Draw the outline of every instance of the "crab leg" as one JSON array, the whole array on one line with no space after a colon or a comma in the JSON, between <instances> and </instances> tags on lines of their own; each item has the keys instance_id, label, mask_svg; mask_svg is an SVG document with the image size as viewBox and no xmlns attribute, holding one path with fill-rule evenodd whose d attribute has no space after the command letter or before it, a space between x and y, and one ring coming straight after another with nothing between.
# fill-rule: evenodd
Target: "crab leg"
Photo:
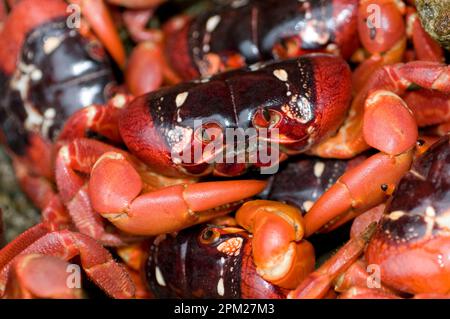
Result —
<instances>
[{"instance_id":1,"label":"crab leg","mask_svg":"<svg viewBox=\"0 0 450 319\"><path fill-rule=\"evenodd\" d=\"M17 257L12 264L5 292L4 297L11 299L31 299L35 298L71 299L80 299L82 296L82 290L79 288L70 288L67 284L67 270L70 265L69 263L56 257L37 254L30 254L28 255L22 255Z\"/></svg>"},{"instance_id":2,"label":"crab leg","mask_svg":"<svg viewBox=\"0 0 450 319\"><path fill-rule=\"evenodd\" d=\"M356 96L353 101L349 115L337 135L328 139L312 149L310 153L321 157L342 158L351 158L360 153L368 148L368 144L365 140L363 134L363 120L366 101L376 90L387 90L392 93L402 96L406 91L410 87L414 84L426 89L439 91L443 93L450 93L450 66L434 62L415 61L404 64L389 65L377 70L370 78L365 86ZM380 135L389 136L386 134L381 134L380 131L375 131Z\"/></svg>"},{"instance_id":3,"label":"crab leg","mask_svg":"<svg viewBox=\"0 0 450 319\"><path fill-rule=\"evenodd\" d=\"M323 227L329 227L340 219L345 218L349 214L355 216L382 203L390 196L400 180L409 169L413 159L413 149L418 137L417 126L411 113L404 102L397 96L387 91L376 91L367 99L364 120L364 128L363 132L366 142L373 147L382 151L366 160L357 166L349 170L326 192L322 195L305 216L306 236L310 236Z\"/></svg>"},{"instance_id":4,"label":"crab leg","mask_svg":"<svg viewBox=\"0 0 450 319\"><path fill-rule=\"evenodd\" d=\"M0 210L0 247L3 247L4 241L5 241L4 232L3 214L3 213L1 209Z\"/></svg>"},{"instance_id":5,"label":"crab leg","mask_svg":"<svg viewBox=\"0 0 450 319\"><path fill-rule=\"evenodd\" d=\"M208 182L193 184L178 184L147 193L142 194L143 184L140 175L123 154L116 152L108 152L101 156L95 164L92 170L89 182L89 192L93 208L117 227L123 231L134 234L143 235L157 235L170 232L174 232L228 213L235 209L240 202L257 194L265 188L266 182L262 181L250 180L215 182Z\"/></svg>"},{"instance_id":6,"label":"crab leg","mask_svg":"<svg viewBox=\"0 0 450 319\"><path fill-rule=\"evenodd\" d=\"M366 262L365 263L364 258L361 258L353 264L342 274L334 281L334 291L345 294L346 292L357 287L358 288L368 288L371 279L370 277L371 273ZM380 282L378 287L369 288L374 294L379 293L383 293L395 295L396 293L395 291L387 287Z\"/></svg>"},{"instance_id":7,"label":"crab leg","mask_svg":"<svg viewBox=\"0 0 450 319\"><path fill-rule=\"evenodd\" d=\"M441 124L446 121L450 121L450 94L429 90L422 89L408 92L403 98L407 105L413 112L419 127L422 127ZM430 108L424 107L424 105L434 105Z\"/></svg>"},{"instance_id":8,"label":"crab leg","mask_svg":"<svg viewBox=\"0 0 450 319\"><path fill-rule=\"evenodd\" d=\"M80 6L84 18L88 21L89 25L97 36L101 41L116 62L121 68L125 68L126 58L125 50L111 15L104 0L68 0L71 2Z\"/></svg>"},{"instance_id":9,"label":"crab leg","mask_svg":"<svg viewBox=\"0 0 450 319\"><path fill-rule=\"evenodd\" d=\"M108 101L107 105L94 105L80 109L67 120L58 138L57 144L58 142L57 151L62 144L72 141L77 138L82 138L86 137L86 132L91 132L96 133L109 139L111 142L120 143L121 139L117 123L120 112L132 99L132 97L124 94L119 94Z\"/></svg>"},{"instance_id":10,"label":"crab leg","mask_svg":"<svg viewBox=\"0 0 450 319\"><path fill-rule=\"evenodd\" d=\"M268 281L283 288L292 289L296 287L307 275L313 271L315 262L314 249L311 244L303 239L304 231L304 222L300 211L294 207L274 201L256 200L244 204L236 213L236 221L240 225L253 234L252 243L252 247L253 259L257 269L258 274Z\"/></svg>"},{"instance_id":11,"label":"crab leg","mask_svg":"<svg viewBox=\"0 0 450 319\"><path fill-rule=\"evenodd\" d=\"M102 242L103 244L111 246L120 246L125 244L129 241L135 241L135 237L115 231L113 232L107 232L105 228L105 221L92 207L90 198L88 192L87 179L79 174L89 174L91 168L99 157L106 152L116 150L114 147L93 140L85 139L77 139L70 143L60 148L56 161L56 168L55 173L58 189L58 193L78 231Z\"/></svg>"},{"instance_id":12,"label":"crab leg","mask_svg":"<svg viewBox=\"0 0 450 319\"><path fill-rule=\"evenodd\" d=\"M176 179L156 178L164 187L160 189L147 192L149 188L146 182L148 177L142 164L127 153L97 141L85 139L78 139L60 149L56 164L56 178L60 195L75 220L75 224L92 234L93 229L85 229L88 225L98 230L103 229L100 215L92 212L98 212L123 231L137 235L154 235L176 231L230 212L243 200L252 197L265 189L266 181L235 181L200 183L189 185L187 181ZM85 179L78 173L91 174L87 187ZM82 220L78 220L81 216L85 216ZM156 179L153 175L149 179Z\"/></svg>"},{"instance_id":13,"label":"crab leg","mask_svg":"<svg viewBox=\"0 0 450 319\"><path fill-rule=\"evenodd\" d=\"M401 299L401 297L397 296L394 294L384 291L382 291L378 289L372 289L365 287L352 287L343 293L339 295L339 299Z\"/></svg>"},{"instance_id":14,"label":"crab leg","mask_svg":"<svg viewBox=\"0 0 450 319\"><path fill-rule=\"evenodd\" d=\"M115 5L121 6L132 9L142 9L155 7L166 1L167 0L105 0L108 2Z\"/></svg>"},{"instance_id":15,"label":"crab leg","mask_svg":"<svg viewBox=\"0 0 450 319\"><path fill-rule=\"evenodd\" d=\"M445 61L444 51L440 46L424 29L419 19L417 12L413 8L413 12L409 13L407 19L407 25L408 23L407 32L408 36L412 38L416 60L426 61L443 62Z\"/></svg>"},{"instance_id":16,"label":"crab leg","mask_svg":"<svg viewBox=\"0 0 450 319\"><path fill-rule=\"evenodd\" d=\"M359 237L351 239L334 255L329 259L320 267L303 280L297 288L289 293L288 298L293 299L307 299L322 298L327 295L335 279L357 261L364 251L366 246L376 229L376 224L372 223Z\"/></svg>"},{"instance_id":17,"label":"crab leg","mask_svg":"<svg viewBox=\"0 0 450 319\"><path fill-rule=\"evenodd\" d=\"M4 295L5 287L12 265L16 261L19 256L34 254L42 254L57 257L65 261L69 261L76 256L80 256L81 263L88 276L100 287L111 296L117 298L132 298L135 290L129 275L123 266L116 263L109 252L105 249L96 241L88 236L78 233L74 233L66 230L49 233L42 224L41 226L36 226L20 236L0 251L0 268L2 269L0 273L0 295Z\"/></svg>"}]
</instances>

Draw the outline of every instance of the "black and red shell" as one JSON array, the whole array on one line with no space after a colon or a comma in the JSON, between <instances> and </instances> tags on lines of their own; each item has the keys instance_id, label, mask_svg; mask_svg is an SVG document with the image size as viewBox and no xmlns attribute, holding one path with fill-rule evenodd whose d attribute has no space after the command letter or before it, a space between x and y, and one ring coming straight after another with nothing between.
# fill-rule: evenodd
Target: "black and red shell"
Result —
<instances>
[{"instance_id":1,"label":"black and red shell","mask_svg":"<svg viewBox=\"0 0 450 319\"><path fill-rule=\"evenodd\" d=\"M296 59L270 63L228 72L211 77L162 89L137 98L124 111L119 122L122 137L128 148L150 166L166 175L193 174L203 175L211 172L211 168L224 175L238 175L244 173L249 165L231 167L215 163L209 164L200 161L175 163L172 157L173 153L181 153L193 147L194 143L203 143L201 131L212 126L219 128L225 141L225 129L231 128L244 130L255 129L259 134L264 129L270 132L276 129L280 132L278 138L272 140L280 149L280 157L290 154L303 152L334 133L345 119L351 97L350 68L343 59L331 55L313 54ZM221 152L227 152L225 142L222 149L218 148ZM202 125L197 125L200 120Z\"/></svg>"},{"instance_id":2,"label":"black and red shell","mask_svg":"<svg viewBox=\"0 0 450 319\"><path fill-rule=\"evenodd\" d=\"M149 289L156 298L181 298L248 299L285 298L287 291L268 283L257 274L252 255L251 240L248 233L239 228L210 225L202 225L179 232L176 236L164 235L157 237L151 247L148 259L145 266L145 273Z\"/></svg>"},{"instance_id":3,"label":"black and red shell","mask_svg":"<svg viewBox=\"0 0 450 319\"><path fill-rule=\"evenodd\" d=\"M8 146L18 154L23 154L29 142L29 134L34 133L40 135L46 139L53 139L67 117L80 108L93 104L102 104L108 99L108 92L115 81L111 62L101 44L92 35L82 34L80 30L69 27L67 15L67 4L61 0L46 0L42 1L24 0L15 6L8 17L0 34L0 90L2 94L0 98L0 124Z\"/></svg>"},{"instance_id":4,"label":"black and red shell","mask_svg":"<svg viewBox=\"0 0 450 319\"><path fill-rule=\"evenodd\" d=\"M294 40L296 48L295 56L315 52L338 53L347 60L359 46L359 40L357 30L357 16L358 0L331 0L309 1L287 0L236 0L188 20L177 19L167 27L166 55L175 72L183 79L190 79L208 75L210 66L208 56L213 55L218 56L224 65L234 65L228 60L237 58L248 64L280 58L285 58L276 54L275 46L286 47L286 42Z\"/></svg>"},{"instance_id":5,"label":"black and red shell","mask_svg":"<svg viewBox=\"0 0 450 319\"><path fill-rule=\"evenodd\" d=\"M382 281L396 289L412 294L427 293L439 293L446 294L450 293L450 134L447 134L414 162L413 167L400 182L391 204L381 222L378 230L369 244L366 254L367 261L371 264L375 264L381 266Z\"/></svg>"}]
</instances>

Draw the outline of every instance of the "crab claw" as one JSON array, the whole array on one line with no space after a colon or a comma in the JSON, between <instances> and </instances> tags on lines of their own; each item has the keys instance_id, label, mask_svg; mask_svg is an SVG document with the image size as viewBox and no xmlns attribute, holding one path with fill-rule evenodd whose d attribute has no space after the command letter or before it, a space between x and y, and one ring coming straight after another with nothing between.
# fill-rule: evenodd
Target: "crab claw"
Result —
<instances>
[{"instance_id":1,"label":"crab claw","mask_svg":"<svg viewBox=\"0 0 450 319\"><path fill-rule=\"evenodd\" d=\"M404 110L400 111L399 106L404 108L405 104L394 98L394 95L403 96L411 86L418 86L424 89L436 91L445 94L450 93L450 66L441 63L422 61L415 61L404 64L396 64L383 67L374 72L361 91L359 91L353 100L349 115L337 134L316 146L309 153L330 158L352 158L357 154L368 149L367 136L363 134L363 124L366 120L365 111L377 106L373 110L380 108L379 115L386 115L386 117L378 117L386 123L377 122L383 127L388 126L392 115L397 116L393 119L403 126L397 128L391 125L390 133L394 133L393 137L399 137L407 125L411 124L409 117ZM372 125L371 135L385 137L391 136ZM422 113L427 107L431 113L436 109L436 105L432 103L426 103L423 107ZM384 102L391 104L393 110L389 110L390 106L382 106ZM437 108L441 109L446 107L441 102ZM404 117L408 121L402 122L400 117ZM409 133L415 128L408 128ZM388 96L387 91L393 93ZM441 119L445 122L445 118Z\"/></svg>"},{"instance_id":2,"label":"crab claw","mask_svg":"<svg viewBox=\"0 0 450 319\"><path fill-rule=\"evenodd\" d=\"M384 202L388 198L411 166L415 147L418 137L418 129L413 113L399 96L389 91L377 90L370 94L366 100L362 127L364 140L368 145L381 151L381 153L374 155L359 165L346 172L328 191L324 193L305 216L306 234L308 236L323 228L327 229L337 222L350 219Z\"/></svg>"},{"instance_id":3,"label":"crab claw","mask_svg":"<svg viewBox=\"0 0 450 319\"><path fill-rule=\"evenodd\" d=\"M413 151L408 151L397 156L393 156L382 153L379 153L371 157L359 165L349 170L326 192L322 195L305 216L305 231L307 237L323 228L327 228L334 223L348 214L358 215L384 202L391 194L411 165L413 157Z\"/></svg>"},{"instance_id":4,"label":"crab claw","mask_svg":"<svg viewBox=\"0 0 450 319\"><path fill-rule=\"evenodd\" d=\"M258 200L245 203L236 214L236 220L240 225L253 234L252 245L254 263L257 267L258 274L266 280L276 285L289 289L293 289L314 269L315 259L313 246L308 242L303 240L304 230L304 222L300 211L294 207L279 202L262 200Z\"/></svg>"},{"instance_id":5,"label":"crab claw","mask_svg":"<svg viewBox=\"0 0 450 319\"><path fill-rule=\"evenodd\" d=\"M178 231L228 213L235 209L245 200L263 191L266 185L266 181L248 180L198 183L199 184L183 184L171 186L143 194L143 183L139 174L123 154L115 152L108 152L101 156L92 169L89 184L89 193L93 208L122 231L138 235L156 235Z\"/></svg>"},{"instance_id":6,"label":"crab claw","mask_svg":"<svg viewBox=\"0 0 450 319\"><path fill-rule=\"evenodd\" d=\"M397 155L405 152L415 146L418 136L418 128L413 114L404 101L397 95L389 91L379 90L370 94L366 101L363 122L363 133L366 143L376 149L388 154Z\"/></svg>"}]
</instances>

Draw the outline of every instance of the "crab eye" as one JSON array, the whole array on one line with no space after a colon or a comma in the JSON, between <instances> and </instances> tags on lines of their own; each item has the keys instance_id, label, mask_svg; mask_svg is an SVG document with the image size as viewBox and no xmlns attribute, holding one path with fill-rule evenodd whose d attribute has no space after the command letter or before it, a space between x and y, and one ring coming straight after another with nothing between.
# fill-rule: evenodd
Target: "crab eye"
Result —
<instances>
[{"instance_id":1,"label":"crab eye","mask_svg":"<svg viewBox=\"0 0 450 319\"><path fill-rule=\"evenodd\" d=\"M253 120L253 125L257 128L270 128L274 127L279 123L281 119L281 115L277 111L271 110L266 107L262 108L260 108L255 114Z\"/></svg>"},{"instance_id":2,"label":"crab eye","mask_svg":"<svg viewBox=\"0 0 450 319\"><path fill-rule=\"evenodd\" d=\"M203 143L207 144L216 140L219 139L222 134L222 128L219 124L212 122L211 123L207 123L198 128L195 133L195 138Z\"/></svg>"},{"instance_id":3,"label":"crab eye","mask_svg":"<svg viewBox=\"0 0 450 319\"><path fill-rule=\"evenodd\" d=\"M220 233L215 229L211 228L206 228L201 234L199 239L202 244L212 244L216 242L217 242L220 237Z\"/></svg>"}]
</instances>

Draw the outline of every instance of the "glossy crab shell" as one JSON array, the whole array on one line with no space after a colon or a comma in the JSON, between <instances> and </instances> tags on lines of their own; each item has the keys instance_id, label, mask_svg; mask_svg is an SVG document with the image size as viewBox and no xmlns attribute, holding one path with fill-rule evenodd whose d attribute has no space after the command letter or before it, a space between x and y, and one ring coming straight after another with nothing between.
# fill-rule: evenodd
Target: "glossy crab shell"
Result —
<instances>
[{"instance_id":1,"label":"glossy crab shell","mask_svg":"<svg viewBox=\"0 0 450 319\"><path fill-rule=\"evenodd\" d=\"M36 133L48 139L55 137L66 118L78 109L95 103L102 104L107 100L109 91L114 82L114 76L110 60L100 43L93 36L82 35L79 29L70 28L67 22L66 4L59 0L45 0L38 3L34 1L22 1L10 14L0 35L0 89L3 93L0 99L0 124L9 147L18 154L23 154L27 146L29 133ZM35 15L28 15L31 10Z\"/></svg>"},{"instance_id":2,"label":"glossy crab shell","mask_svg":"<svg viewBox=\"0 0 450 319\"><path fill-rule=\"evenodd\" d=\"M226 64L229 57L237 56L247 64L271 60L277 57L274 51L275 45L282 45L285 40L293 38L298 39L298 53L325 52L332 52L341 54L344 58L348 59L358 46L357 24L356 16L358 0L299 1L295 0L245 1L238 0L211 10L183 23L179 20L173 22L175 26L168 31L166 53L173 68L183 79L189 79L208 74L209 62L207 56L213 54L219 56Z\"/></svg>"},{"instance_id":3,"label":"glossy crab shell","mask_svg":"<svg viewBox=\"0 0 450 319\"><path fill-rule=\"evenodd\" d=\"M219 165L213 161L200 160L175 162L172 155L190 151L198 142L203 148L202 130L213 126L217 128L225 142L216 149L218 153L227 151L226 130L239 128L244 131L253 128L257 130L258 139L263 129L267 129L265 138L280 147L280 158L287 154L304 152L312 146L335 132L345 118L351 96L350 73L348 65L340 58L329 55L318 54L280 62L275 62L220 74L216 76L178 85L147 94L136 99L124 110L119 122L122 137L129 150L151 167L165 174L172 175L183 174L204 175L209 173L214 169L226 175L239 175L245 172L248 165ZM280 134L274 139L271 134L276 127ZM236 149L234 141L228 141L232 146Z\"/></svg>"},{"instance_id":4,"label":"glossy crab shell","mask_svg":"<svg viewBox=\"0 0 450 319\"><path fill-rule=\"evenodd\" d=\"M156 239L150 249L149 257L145 266L146 278L151 291L157 298L237 298L282 298L287 292L267 282L258 275L252 259L251 244L247 233L241 229L210 225L196 227L180 232L176 236L168 235L161 236Z\"/></svg>"}]
</instances>

